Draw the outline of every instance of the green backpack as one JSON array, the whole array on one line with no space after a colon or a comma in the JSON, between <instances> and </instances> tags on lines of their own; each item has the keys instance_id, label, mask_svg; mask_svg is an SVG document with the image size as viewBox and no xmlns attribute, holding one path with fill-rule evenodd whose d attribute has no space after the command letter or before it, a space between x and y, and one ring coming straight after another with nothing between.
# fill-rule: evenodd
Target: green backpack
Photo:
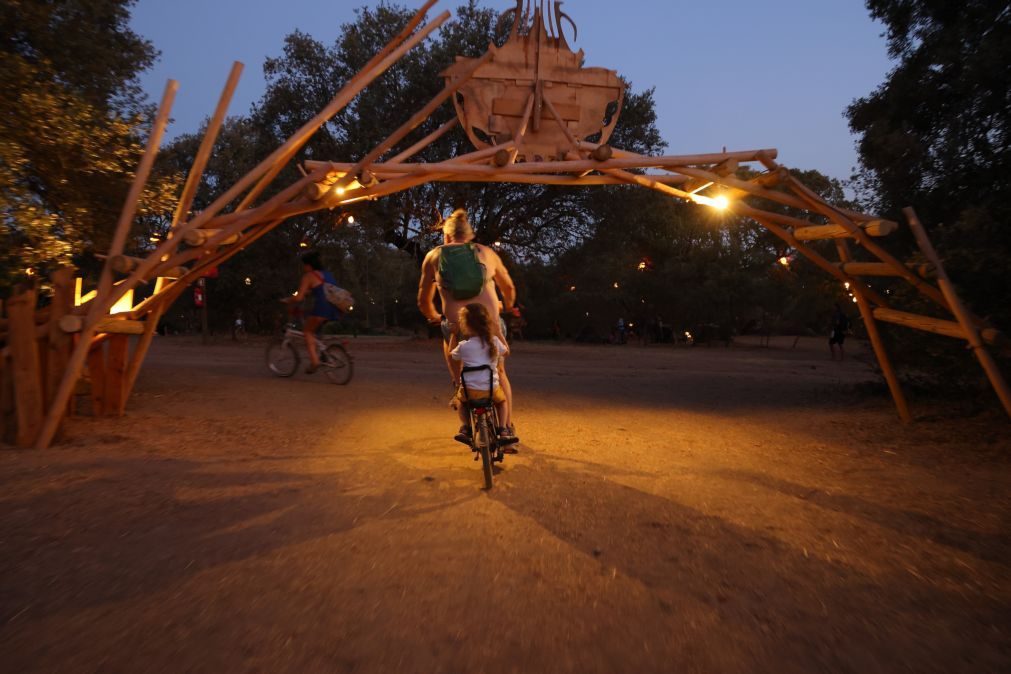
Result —
<instances>
[{"instance_id":1,"label":"green backpack","mask_svg":"<svg viewBox=\"0 0 1011 674\"><path fill-rule=\"evenodd\" d=\"M484 285L484 269L478 258L475 246L469 243L462 245L450 245L441 247L438 270L443 286L449 290L453 298L457 300L465 300L477 296L481 291Z\"/></svg>"}]
</instances>

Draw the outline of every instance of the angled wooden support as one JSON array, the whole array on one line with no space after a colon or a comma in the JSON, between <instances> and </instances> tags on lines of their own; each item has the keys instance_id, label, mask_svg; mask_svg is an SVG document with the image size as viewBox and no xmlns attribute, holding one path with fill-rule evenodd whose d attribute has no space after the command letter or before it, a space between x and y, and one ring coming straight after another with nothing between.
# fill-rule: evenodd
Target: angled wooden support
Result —
<instances>
[{"instance_id":1,"label":"angled wooden support","mask_svg":"<svg viewBox=\"0 0 1011 674\"><path fill-rule=\"evenodd\" d=\"M186 218L192 204L205 168L225 117L226 113L244 67L242 63L235 61L233 65L222 92L215 110L206 130L192 165L171 222L169 236L171 237L174 231Z\"/></svg>"},{"instance_id":2,"label":"angled wooden support","mask_svg":"<svg viewBox=\"0 0 1011 674\"><path fill-rule=\"evenodd\" d=\"M908 206L903 211L915 236L918 245L927 260L933 264L937 274L939 286L952 311L965 334L968 341L1009 417L1011 417L1011 391L992 357L984 346L973 316L962 302L948 276L941 261L914 210Z\"/></svg>"},{"instance_id":3,"label":"angled wooden support","mask_svg":"<svg viewBox=\"0 0 1011 674\"><path fill-rule=\"evenodd\" d=\"M440 138L459 124L459 118L454 116L449 120L441 125L435 130L405 150L391 158L389 161L396 163L402 162L414 156Z\"/></svg>"},{"instance_id":4,"label":"angled wooden support","mask_svg":"<svg viewBox=\"0 0 1011 674\"><path fill-rule=\"evenodd\" d=\"M418 34L411 36L437 0L427 0L400 32L347 82L338 95L339 98L348 90L358 92L423 39L433 30L449 18L449 13L445 12L423 28ZM269 169L234 210L243 211L251 205L290 161L311 135L303 141L292 145L281 153L275 153L274 161ZM330 118L348 103L349 99L343 100L338 107L331 103L332 110L323 122ZM321 116L329 110L325 108Z\"/></svg>"},{"instance_id":5,"label":"angled wooden support","mask_svg":"<svg viewBox=\"0 0 1011 674\"><path fill-rule=\"evenodd\" d=\"M821 198L793 176L789 174L787 183L794 192L817 212L843 227L869 252L883 262L891 265L898 271L900 276L916 288L920 293L946 309L949 308L944 295L937 289L912 272L900 261L871 239L866 232L839 210L824 202Z\"/></svg>"},{"instance_id":6,"label":"angled wooden support","mask_svg":"<svg viewBox=\"0 0 1011 674\"><path fill-rule=\"evenodd\" d=\"M907 401L898 378L889 357L875 319L874 309L866 298L862 285L851 285L851 289L857 301L858 307L880 368L888 386L899 417L905 424L912 421ZM839 256L843 264L851 262L852 258L846 241L837 240L836 245Z\"/></svg>"},{"instance_id":7,"label":"angled wooden support","mask_svg":"<svg viewBox=\"0 0 1011 674\"><path fill-rule=\"evenodd\" d=\"M47 448L51 443L64 414L85 362L96 325L107 313L116 300L137 283L124 283L122 287L112 285L112 268L108 259L101 274L97 295L89 308L87 320L78 342L73 350L63 377L50 405L35 443L36 448ZM143 155L119 220L110 251L111 257L122 254L125 241L137 207L140 195L147 180L161 141L178 85L176 81L170 80L167 84Z\"/></svg>"},{"instance_id":8,"label":"angled wooden support","mask_svg":"<svg viewBox=\"0 0 1011 674\"><path fill-rule=\"evenodd\" d=\"M447 84L441 92L397 129L368 153L340 180L331 189L331 194L345 188L354 180L358 179L364 171L383 154L399 142L425 120L468 81L476 69L491 60L496 52L493 45L482 57L478 58L465 70L461 72L461 76L451 84Z\"/></svg>"}]
</instances>

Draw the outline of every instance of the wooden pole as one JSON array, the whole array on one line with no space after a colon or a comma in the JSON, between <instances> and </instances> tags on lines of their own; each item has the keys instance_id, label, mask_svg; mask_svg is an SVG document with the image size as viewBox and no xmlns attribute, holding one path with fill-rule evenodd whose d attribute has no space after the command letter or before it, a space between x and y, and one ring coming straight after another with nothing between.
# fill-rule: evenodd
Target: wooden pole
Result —
<instances>
[{"instance_id":1,"label":"wooden pole","mask_svg":"<svg viewBox=\"0 0 1011 674\"><path fill-rule=\"evenodd\" d=\"M344 188L353 180L360 176L363 170L367 168L384 153L405 137L426 119L459 89L462 85L466 83L477 69L492 59L495 53L495 46L490 46L488 51L481 57L474 60L451 84L447 84L441 92L397 129L356 163L352 170L341 179L331 189L331 193Z\"/></svg>"},{"instance_id":2,"label":"wooden pole","mask_svg":"<svg viewBox=\"0 0 1011 674\"><path fill-rule=\"evenodd\" d=\"M39 350L33 314L35 310L36 294L34 289L28 289L13 296L7 304L10 321L10 341L16 413L16 427L15 444L19 447L31 447L40 430L44 408L43 385Z\"/></svg>"},{"instance_id":3,"label":"wooden pole","mask_svg":"<svg viewBox=\"0 0 1011 674\"><path fill-rule=\"evenodd\" d=\"M392 157L389 161L398 163L405 161L433 143L459 124L459 118L454 116L428 135L402 152Z\"/></svg>"},{"instance_id":4,"label":"wooden pole","mask_svg":"<svg viewBox=\"0 0 1011 674\"><path fill-rule=\"evenodd\" d=\"M244 67L242 63L235 61L233 65L221 94L219 101L210 121L192 165L171 222L170 235L186 217L191 206L211 152L218 135L226 113Z\"/></svg>"},{"instance_id":5,"label":"wooden pole","mask_svg":"<svg viewBox=\"0 0 1011 674\"><path fill-rule=\"evenodd\" d=\"M938 283L951 310L966 334L968 341L1009 417L1011 417L1011 391L992 357L984 346L972 315L962 302L949 278L943 265L915 212L910 206L902 210L915 236L917 243L927 260L933 264L937 275Z\"/></svg>"},{"instance_id":6,"label":"wooden pole","mask_svg":"<svg viewBox=\"0 0 1011 674\"><path fill-rule=\"evenodd\" d=\"M903 423L911 423L912 417L901 384L892 365L874 317L873 309L866 297L860 284L855 284L850 287L856 300L866 329L880 367L890 391L899 417ZM843 264L851 262L852 258L846 240L836 240L836 246L840 259Z\"/></svg>"},{"instance_id":7,"label":"wooden pole","mask_svg":"<svg viewBox=\"0 0 1011 674\"><path fill-rule=\"evenodd\" d=\"M72 353L63 377L50 405L37 439L36 446L41 449L47 448L53 440L58 426L64 414L88 353L91 340L95 334L95 326L117 299L127 291L127 287L113 289L112 282L111 258L122 253L126 238L137 207L139 198L158 150L178 85L173 79L168 81L147 145L122 211L109 253L110 257L103 267L97 294L90 307L86 324Z\"/></svg>"},{"instance_id":8,"label":"wooden pole","mask_svg":"<svg viewBox=\"0 0 1011 674\"><path fill-rule=\"evenodd\" d=\"M375 76L369 76L373 71L393 56L395 51L399 54L395 61L414 45L404 48L402 44L422 21L424 17L437 0L428 0L422 8L418 10L402 31L360 69L345 85L344 89L351 87L361 89L373 80ZM304 142L292 146L284 153L278 156L275 162L240 203L234 211L243 211L253 203L304 144ZM447 11L429 25L433 25L444 16L448 18ZM337 113L339 107L330 116Z\"/></svg>"},{"instance_id":9,"label":"wooden pole","mask_svg":"<svg viewBox=\"0 0 1011 674\"><path fill-rule=\"evenodd\" d=\"M176 233L180 235L202 226L206 223L280 161L294 148L300 147L328 120L342 108L367 85L448 19L450 15L447 10L409 37L398 47L377 63L374 69L358 79L353 78L334 98L326 108L305 124L283 144L192 220L180 225ZM133 287L161 262L161 257L172 254L175 244L171 241L164 241L149 256L146 262L133 272L124 282L124 287L112 298L113 302L128 289ZM267 215L277 204L291 197L281 194L266 203L257 215L243 223L250 224L256 216L267 220ZM410 35L434 0L429 0L399 35ZM215 237L207 245L217 245L220 240ZM226 228L220 231L233 233L239 230ZM228 215L248 215L244 213ZM177 266L170 263L168 267Z\"/></svg>"}]
</instances>

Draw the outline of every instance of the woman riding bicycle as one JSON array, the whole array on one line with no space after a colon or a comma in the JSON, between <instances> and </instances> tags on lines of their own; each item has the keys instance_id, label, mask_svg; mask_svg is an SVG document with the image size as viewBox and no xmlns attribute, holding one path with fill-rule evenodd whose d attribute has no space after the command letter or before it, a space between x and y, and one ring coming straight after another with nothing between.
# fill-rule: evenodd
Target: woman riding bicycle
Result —
<instances>
[{"instance_id":1,"label":"woman riding bicycle","mask_svg":"<svg viewBox=\"0 0 1011 674\"><path fill-rule=\"evenodd\" d=\"M298 291L292 296L281 301L291 304L301 303L307 297L312 297L312 304L303 321L303 331L310 364L306 369L307 374L314 373L320 366L316 343L315 334L324 323L341 319L341 311L327 300L324 290L324 283L336 284L334 277L327 271L323 270L318 252L310 252L302 255L303 272Z\"/></svg>"}]
</instances>

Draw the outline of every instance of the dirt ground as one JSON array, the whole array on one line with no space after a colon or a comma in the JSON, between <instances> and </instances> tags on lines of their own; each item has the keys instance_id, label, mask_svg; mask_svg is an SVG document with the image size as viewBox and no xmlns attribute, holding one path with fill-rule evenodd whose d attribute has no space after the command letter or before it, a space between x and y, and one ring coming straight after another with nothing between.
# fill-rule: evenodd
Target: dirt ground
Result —
<instances>
[{"instance_id":1,"label":"dirt ground","mask_svg":"<svg viewBox=\"0 0 1011 674\"><path fill-rule=\"evenodd\" d=\"M919 672L1011 672L1011 470L1011 424L994 411L972 412L914 400L917 424L899 425L887 397L853 391L872 374L858 359L832 364L822 340L720 348L598 347L519 344L509 365L516 394L520 454L508 457L491 493L481 490L481 468L451 436L456 422L448 406L448 379L435 341L353 340L356 376L346 388L327 384L320 374L277 380L263 368L262 343L202 345L189 338L162 338L156 343L124 419L74 419L64 443L46 451L0 450L0 670L7 672Z\"/></svg>"}]
</instances>

